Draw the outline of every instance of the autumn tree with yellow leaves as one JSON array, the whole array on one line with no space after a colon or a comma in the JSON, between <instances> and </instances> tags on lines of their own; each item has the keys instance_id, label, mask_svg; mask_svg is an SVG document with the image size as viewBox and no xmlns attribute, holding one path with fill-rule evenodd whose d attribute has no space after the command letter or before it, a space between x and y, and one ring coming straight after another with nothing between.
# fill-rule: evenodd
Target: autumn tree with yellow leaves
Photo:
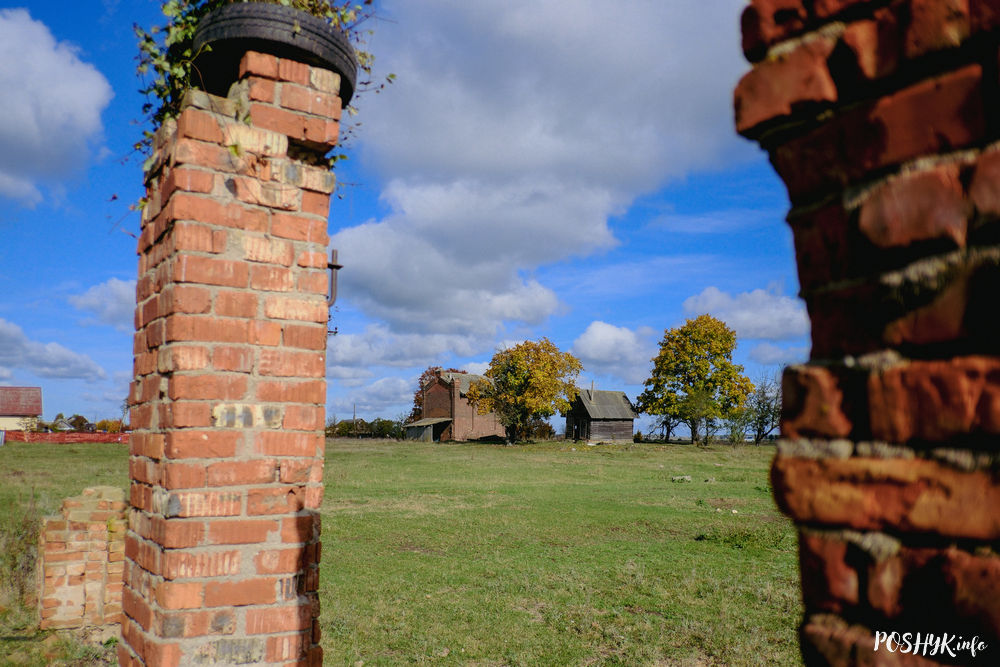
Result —
<instances>
[{"instance_id":1,"label":"autumn tree with yellow leaves","mask_svg":"<svg viewBox=\"0 0 1000 667\"><path fill-rule=\"evenodd\" d=\"M698 441L700 432L707 432L712 424L730 415L732 411L743 407L754 386L743 374L743 367L731 361L736 345L736 333L723 322L709 315L705 314L686 322L683 326L665 331L658 354L653 360L652 376L644 382L645 388L638 400L641 412L658 416L665 423L685 422L690 427L692 443Z\"/></svg>"},{"instance_id":2,"label":"autumn tree with yellow leaves","mask_svg":"<svg viewBox=\"0 0 1000 667\"><path fill-rule=\"evenodd\" d=\"M494 412L505 429L508 444L527 438L531 420L549 417L559 411L566 411L577 392L575 381L582 368L581 362L570 353L562 351L544 336L540 341L526 341L514 347L500 350L495 353L485 373L487 380L473 382L466 397L481 415Z\"/></svg>"}]
</instances>

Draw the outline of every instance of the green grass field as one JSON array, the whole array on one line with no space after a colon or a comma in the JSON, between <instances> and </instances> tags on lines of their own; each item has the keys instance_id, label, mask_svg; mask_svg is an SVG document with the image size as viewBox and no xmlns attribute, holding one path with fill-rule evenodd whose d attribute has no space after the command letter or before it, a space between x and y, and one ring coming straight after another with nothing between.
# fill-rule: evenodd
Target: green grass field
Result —
<instances>
[{"instance_id":1,"label":"green grass field","mask_svg":"<svg viewBox=\"0 0 1000 667\"><path fill-rule=\"evenodd\" d=\"M327 665L426 663L496 665L657 664L799 664L796 629L801 614L793 527L774 507L766 475L773 448L694 447L686 445L585 446L559 442L524 446L404 443L342 440L328 442L323 513L322 626ZM54 513L62 498L95 484L127 485L127 453L117 445L8 445L0 450L0 520L6 527L35 494L40 511ZM0 616L0 665L11 654L27 654L20 639L33 632L9 601ZM31 643L38 644L46 635L35 634ZM671 481L690 474L691 482Z\"/></svg>"}]
</instances>

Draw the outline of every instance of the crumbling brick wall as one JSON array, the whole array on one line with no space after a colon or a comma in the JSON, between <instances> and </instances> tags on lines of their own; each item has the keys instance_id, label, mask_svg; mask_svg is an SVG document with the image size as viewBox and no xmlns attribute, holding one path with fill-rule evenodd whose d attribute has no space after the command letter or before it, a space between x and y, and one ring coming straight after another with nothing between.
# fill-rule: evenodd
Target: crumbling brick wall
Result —
<instances>
[{"instance_id":1,"label":"crumbling brick wall","mask_svg":"<svg viewBox=\"0 0 1000 667\"><path fill-rule=\"evenodd\" d=\"M327 218L334 177L321 159L337 141L341 108L337 73L251 51L242 58L239 81L225 98L190 90L177 121L165 123L156 135L139 244L134 379L131 396L130 527L126 540L123 641L119 648L120 663L168 666L209 663L320 664L318 620L319 509L322 497L327 323Z\"/></svg>"},{"instance_id":2,"label":"crumbling brick wall","mask_svg":"<svg viewBox=\"0 0 1000 667\"><path fill-rule=\"evenodd\" d=\"M1000 659L1000 472L997 443L1000 436L1000 346L996 300L1000 286L1000 2L994 0L753 0L742 16L743 48L753 67L736 88L735 105L737 131L760 142L787 187L801 290L813 325L810 363L785 370L782 437L772 473L776 501L800 526L800 562L805 613L801 630L802 656L814 664L990 662ZM959 637L947 652L887 646L885 633L894 631ZM987 652L973 656L967 644L975 638Z\"/></svg>"},{"instance_id":3,"label":"crumbling brick wall","mask_svg":"<svg viewBox=\"0 0 1000 667\"><path fill-rule=\"evenodd\" d=\"M124 492L121 488L101 486L85 489L80 496L65 499L61 506L61 516L44 518L42 525L39 548L39 604L42 629L56 629L96 627L120 623L127 505Z\"/></svg>"}]
</instances>

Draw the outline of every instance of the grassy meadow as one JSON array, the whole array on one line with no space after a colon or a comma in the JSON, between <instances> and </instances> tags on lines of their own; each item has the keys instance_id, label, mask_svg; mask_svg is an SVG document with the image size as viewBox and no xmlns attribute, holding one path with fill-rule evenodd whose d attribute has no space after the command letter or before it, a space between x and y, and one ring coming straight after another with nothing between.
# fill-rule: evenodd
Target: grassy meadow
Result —
<instances>
[{"instance_id":1,"label":"grassy meadow","mask_svg":"<svg viewBox=\"0 0 1000 667\"><path fill-rule=\"evenodd\" d=\"M327 665L392 665L406 663L505 665L649 664L674 665L799 664L796 629L800 614L794 530L773 506L766 475L773 448L644 444L594 447L563 442L517 446L330 440L326 460L320 619ZM119 445L46 445L11 443L0 449L0 525L7 536L33 502L39 514L55 513L62 498L96 484L127 485L127 452ZM28 613L0 589L0 664L99 664L102 654L34 630Z\"/></svg>"}]
</instances>

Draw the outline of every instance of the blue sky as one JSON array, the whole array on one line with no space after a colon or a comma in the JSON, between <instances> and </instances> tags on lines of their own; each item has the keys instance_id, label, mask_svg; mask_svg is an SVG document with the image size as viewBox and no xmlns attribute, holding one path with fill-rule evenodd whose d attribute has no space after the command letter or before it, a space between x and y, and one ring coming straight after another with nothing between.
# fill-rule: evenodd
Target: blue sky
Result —
<instances>
[{"instance_id":1,"label":"blue sky","mask_svg":"<svg viewBox=\"0 0 1000 667\"><path fill-rule=\"evenodd\" d=\"M359 96L356 134L337 170L341 196L331 206L330 230L344 267L328 358L329 414L394 417L408 410L417 375L430 364L482 371L496 347L545 336L584 361L581 385L639 393L662 332L706 311L726 321L740 336L735 358L752 378L808 356L808 324L798 291L784 189L758 147L734 135L731 91L747 67L739 50L740 0L661 2L621 0L611 13L601 0L382 0L370 45L381 73L394 72L398 81L381 93ZM0 384L43 386L45 418L77 412L93 418L117 415L131 377L131 341L138 218L127 206L141 196L141 158L130 151L141 132L134 25L161 23L158 1L83 0L71 3L0 3L0 256Z\"/></svg>"}]
</instances>

